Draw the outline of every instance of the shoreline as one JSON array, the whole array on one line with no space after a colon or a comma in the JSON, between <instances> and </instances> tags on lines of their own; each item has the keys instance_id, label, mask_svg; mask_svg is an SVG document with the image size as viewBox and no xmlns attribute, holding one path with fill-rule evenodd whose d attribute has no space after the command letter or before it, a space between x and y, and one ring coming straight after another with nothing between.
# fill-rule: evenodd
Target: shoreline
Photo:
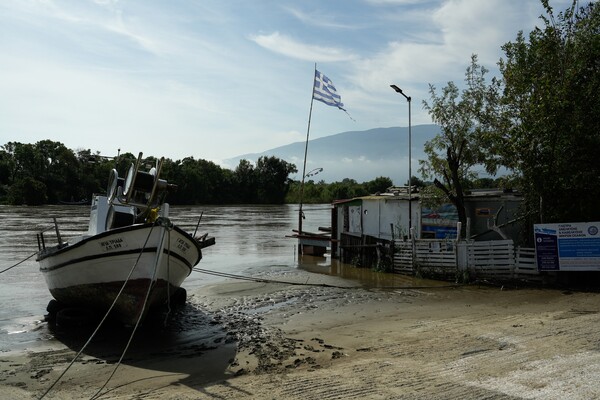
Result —
<instances>
[{"instance_id":1,"label":"shoreline","mask_svg":"<svg viewBox=\"0 0 600 400\"><path fill-rule=\"evenodd\" d=\"M600 396L600 383L596 379L600 371L600 334L595 328L600 320L600 294L541 289L502 290L498 288L467 286L455 288L383 290L379 289L308 287L226 280L199 287L190 292L186 306L172 315L166 328L145 327L138 333L118 370L102 392L100 399L229 399L246 398L335 399L362 398L445 399L449 398L538 399L586 399ZM22 350L0 353L0 394L6 398L39 398L64 370L87 337L74 337L53 332L57 338L34 343ZM127 332L110 330L101 333L45 398L52 399L91 398L102 386L113 371L127 338ZM331 276L310 274L311 281L335 285L349 285L348 281ZM281 279L305 282L308 272L297 270L282 274Z\"/></svg>"}]
</instances>

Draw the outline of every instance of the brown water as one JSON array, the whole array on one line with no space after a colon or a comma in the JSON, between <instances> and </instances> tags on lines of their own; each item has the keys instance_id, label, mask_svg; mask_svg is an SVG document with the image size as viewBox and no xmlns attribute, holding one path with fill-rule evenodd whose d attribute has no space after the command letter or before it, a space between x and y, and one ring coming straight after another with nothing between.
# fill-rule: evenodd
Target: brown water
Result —
<instances>
[{"instance_id":1,"label":"brown water","mask_svg":"<svg viewBox=\"0 0 600 400\"><path fill-rule=\"evenodd\" d=\"M199 216L203 214L198 233L206 233L216 238L216 245L205 249L199 267L215 271L276 279L287 271L292 271L299 268L314 273L335 275L368 286L409 286L420 284L408 277L378 273L342 264L330 257L299 257L296 252L297 241L288 237L297 226L298 205L263 206L207 206L171 207L171 220L191 234L195 230ZM34 256L18 266L0 275L0 353L32 342L52 338L43 319L50 296ZM64 241L87 230L89 206L55 206L33 207L0 206L0 271L10 267L35 253L38 247L36 233L53 226L52 217L56 217ZM304 205L305 218L303 226L306 231L317 231L318 226L330 226L330 205ZM193 272L182 285L189 290L224 278Z\"/></svg>"}]
</instances>

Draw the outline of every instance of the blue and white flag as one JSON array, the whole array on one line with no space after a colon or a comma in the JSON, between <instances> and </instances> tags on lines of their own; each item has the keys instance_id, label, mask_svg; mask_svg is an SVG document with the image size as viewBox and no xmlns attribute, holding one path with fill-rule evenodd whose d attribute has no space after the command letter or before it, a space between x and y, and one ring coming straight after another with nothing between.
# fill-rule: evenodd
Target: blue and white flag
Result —
<instances>
[{"instance_id":1,"label":"blue and white flag","mask_svg":"<svg viewBox=\"0 0 600 400\"><path fill-rule=\"evenodd\" d=\"M344 111L346 111L343 107L345 106L341 101L341 96L337 94L337 91L331 80L323 74L317 70L315 70L315 75L313 93L313 98L326 104L330 106L334 106Z\"/></svg>"}]
</instances>

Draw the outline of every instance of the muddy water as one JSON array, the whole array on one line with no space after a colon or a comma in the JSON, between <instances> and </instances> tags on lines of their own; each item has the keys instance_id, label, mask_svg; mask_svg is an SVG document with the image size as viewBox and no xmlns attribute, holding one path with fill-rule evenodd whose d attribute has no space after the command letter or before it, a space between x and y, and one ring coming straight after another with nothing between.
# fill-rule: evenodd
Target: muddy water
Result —
<instances>
[{"instance_id":1,"label":"muddy water","mask_svg":"<svg viewBox=\"0 0 600 400\"><path fill-rule=\"evenodd\" d=\"M173 222L189 232L194 232L201 215L198 233L206 233L216 238L216 245L203 250L204 257L199 266L204 269L236 274L276 278L286 271L301 269L318 274L331 274L369 286L409 286L417 283L406 277L378 273L341 264L330 257L298 257L296 250L297 242L287 237L297 225L297 205L284 205L279 206L211 206L171 207L171 217ZM0 352L20 347L25 347L32 342L51 338L52 334L43 321L46 305L51 298L34 256L0 276ZM8 268L34 254L38 247L36 234L53 226L52 217L56 218L64 241L87 230L88 206L61 206L27 207L0 206L0 271ZM306 205L304 227L308 231L317 231L318 226L330 226L330 207L326 205ZM188 290L223 279L219 277L193 272L183 284ZM52 232L47 232L47 243L53 239Z\"/></svg>"}]
</instances>

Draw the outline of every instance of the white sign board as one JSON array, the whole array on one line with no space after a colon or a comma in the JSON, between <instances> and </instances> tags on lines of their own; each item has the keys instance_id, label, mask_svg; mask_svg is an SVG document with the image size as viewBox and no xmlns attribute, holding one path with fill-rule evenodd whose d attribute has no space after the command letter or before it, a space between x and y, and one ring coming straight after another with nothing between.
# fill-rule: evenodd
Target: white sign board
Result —
<instances>
[{"instance_id":1,"label":"white sign board","mask_svg":"<svg viewBox=\"0 0 600 400\"><path fill-rule=\"evenodd\" d=\"M600 236L599 232L600 222L592 222L589 223L534 224L534 230L537 262L539 271L600 271Z\"/></svg>"}]
</instances>

